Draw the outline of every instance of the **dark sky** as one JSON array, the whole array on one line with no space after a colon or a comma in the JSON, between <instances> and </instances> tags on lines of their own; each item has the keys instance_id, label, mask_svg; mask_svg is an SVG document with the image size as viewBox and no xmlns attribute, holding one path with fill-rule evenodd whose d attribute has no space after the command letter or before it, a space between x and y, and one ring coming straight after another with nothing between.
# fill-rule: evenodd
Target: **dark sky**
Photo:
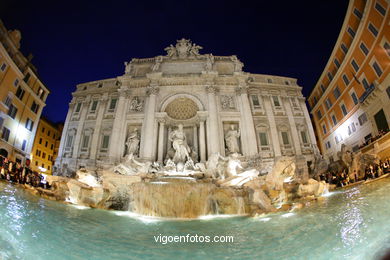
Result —
<instances>
[{"instance_id":1,"label":"dark sky","mask_svg":"<svg viewBox=\"0 0 390 260\"><path fill-rule=\"evenodd\" d=\"M23 54L34 53L33 63L37 68L41 78L51 91L43 114L53 121L64 121L71 98L71 93L79 83L115 77L124 73L123 62L135 58L151 57L165 54L163 49L170 44L175 44L176 40L185 37L204 47L201 53L212 53L216 55L231 55L236 54L245 65L244 70L248 72L295 77L303 88L304 95L307 96L321 74L337 39L348 5L348 0L274 1L187 1L83 1L71 3L70 1L28 1L2 0L0 4L0 17L8 29L19 29L22 33L22 50Z\"/></svg>"}]
</instances>

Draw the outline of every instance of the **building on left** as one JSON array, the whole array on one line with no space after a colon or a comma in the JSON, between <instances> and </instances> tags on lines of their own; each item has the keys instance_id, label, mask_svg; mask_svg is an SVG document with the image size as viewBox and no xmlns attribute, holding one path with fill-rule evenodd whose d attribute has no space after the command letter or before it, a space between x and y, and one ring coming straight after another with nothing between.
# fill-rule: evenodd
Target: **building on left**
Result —
<instances>
[{"instance_id":1,"label":"building on left","mask_svg":"<svg viewBox=\"0 0 390 260\"><path fill-rule=\"evenodd\" d=\"M0 154L7 157L12 160L24 163L26 159L31 157L32 148L37 127L49 90L38 77L37 70L31 63L32 55L26 57L21 53L20 48L21 33L17 30L8 30L0 19Z\"/></svg>"}]
</instances>

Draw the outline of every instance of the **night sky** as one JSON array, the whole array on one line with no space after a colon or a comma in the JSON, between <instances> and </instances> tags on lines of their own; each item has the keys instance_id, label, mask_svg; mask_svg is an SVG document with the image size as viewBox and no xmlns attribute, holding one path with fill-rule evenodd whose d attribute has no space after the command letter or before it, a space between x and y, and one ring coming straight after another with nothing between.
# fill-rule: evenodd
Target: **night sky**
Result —
<instances>
[{"instance_id":1,"label":"night sky","mask_svg":"<svg viewBox=\"0 0 390 260\"><path fill-rule=\"evenodd\" d=\"M83 1L71 3L70 1L54 1L48 2L30 1L2 0L0 4L0 17L8 29L19 29L22 34L22 52L26 55L33 52L33 63L37 68L41 79L51 91L43 114L53 121L64 121L75 86L80 83L114 77L124 74L124 61L128 61L132 58L144 58L165 55L164 48L182 38L188 38L205 48L200 53L212 53L216 55L237 55L244 64L244 71L256 73L295 77L303 88L304 96L308 95L320 76L331 53L341 28L348 5L348 0L290 1L186 1Z\"/></svg>"}]
</instances>

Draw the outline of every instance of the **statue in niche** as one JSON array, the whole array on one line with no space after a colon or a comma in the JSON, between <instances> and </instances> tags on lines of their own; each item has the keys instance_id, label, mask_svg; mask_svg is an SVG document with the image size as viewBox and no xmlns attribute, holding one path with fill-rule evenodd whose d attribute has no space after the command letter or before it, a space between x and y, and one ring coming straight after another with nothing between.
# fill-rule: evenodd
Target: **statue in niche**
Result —
<instances>
[{"instance_id":1,"label":"statue in niche","mask_svg":"<svg viewBox=\"0 0 390 260\"><path fill-rule=\"evenodd\" d=\"M142 112L143 110L143 101L138 99L140 98L136 96L136 97L133 98L130 103L130 111L135 112Z\"/></svg>"},{"instance_id":2,"label":"statue in niche","mask_svg":"<svg viewBox=\"0 0 390 260\"><path fill-rule=\"evenodd\" d=\"M140 140L137 127L132 131L134 132L129 133L128 137L126 141L127 153L125 154L130 155L128 154L138 155L139 144Z\"/></svg>"},{"instance_id":3,"label":"statue in niche","mask_svg":"<svg viewBox=\"0 0 390 260\"><path fill-rule=\"evenodd\" d=\"M226 132L225 136L225 140L227 148L227 152L230 154L231 153L239 153L240 151L239 145L240 129L236 130L234 127L234 125L231 125L229 130Z\"/></svg>"},{"instance_id":4,"label":"statue in niche","mask_svg":"<svg viewBox=\"0 0 390 260\"><path fill-rule=\"evenodd\" d=\"M183 129L183 125L179 124L177 129L171 132L169 136L169 139L172 143L173 149L175 150L175 154L173 157L173 162L176 164L181 163L185 163L189 158L190 160L190 149L186 141L186 137L184 132Z\"/></svg>"}]
</instances>

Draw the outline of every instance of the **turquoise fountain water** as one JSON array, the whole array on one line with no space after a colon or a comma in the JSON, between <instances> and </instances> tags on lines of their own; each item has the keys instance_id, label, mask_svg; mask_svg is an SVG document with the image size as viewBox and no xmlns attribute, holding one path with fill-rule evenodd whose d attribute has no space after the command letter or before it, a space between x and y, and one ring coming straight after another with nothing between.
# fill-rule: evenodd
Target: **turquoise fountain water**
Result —
<instances>
[{"instance_id":1,"label":"turquoise fountain water","mask_svg":"<svg viewBox=\"0 0 390 260\"><path fill-rule=\"evenodd\" d=\"M274 214L259 218L236 217L232 218L210 218L188 221L171 221L140 217L127 212L109 211L82 208L46 200L30 195L24 190L0 181L0 259L149 259L214 259L218 258L245 259L374 259L390 247L390 178L377 182L334 193L322 201L293 213ZM154 237L160 235L196 235L210 236L233 235L234 243L156 243Z\"/></svg>"}]
</instances>

